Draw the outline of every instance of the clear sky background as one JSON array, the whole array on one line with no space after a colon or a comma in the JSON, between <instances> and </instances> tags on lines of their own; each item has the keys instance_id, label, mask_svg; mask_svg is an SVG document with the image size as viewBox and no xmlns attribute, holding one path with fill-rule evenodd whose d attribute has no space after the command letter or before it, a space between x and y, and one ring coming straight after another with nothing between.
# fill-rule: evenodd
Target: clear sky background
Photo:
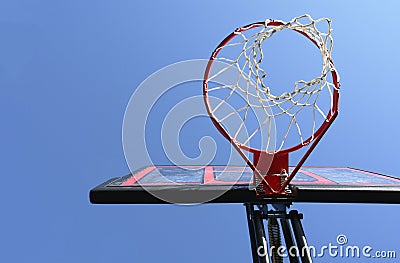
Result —
<instances>
[{"instance_id":1,"label":"clear sky background","mask_svg":"<svg viewBox=\"0 0 400 263\"><path fill-rule=\"evenodd\" d=\"M338 119L309 160L307 164L350 166L399 176L398 151L400 145L398 63L399 57L398 1L300 1L158 1L15 1L0 1L0 155L2 186L0 193L0 262L252 262L244 207L240 205L206 205L186 207L171 205L120 205L96 206L89 203L88 192L94 186L110 178L128 173L122 149L121 133L124 110L133 91L149 74L174 62L198 58L207 58L218 42L236 27L267 18L287 20L305 13L318 17L330 17L333 21L335 43L334 59L341 76L341 111ZM396 250L400 258L399 228L400 205L373 205L297 204L293 207L305 214L304 225L310 244L317 246L336 242L336 235L345 234L352 245L369 245L378 250ZM365 259L334 259L327 257L315 262L364 262ZM396 262L392 260L369 260L373 262Z\"/></svg>"}]
</instances>

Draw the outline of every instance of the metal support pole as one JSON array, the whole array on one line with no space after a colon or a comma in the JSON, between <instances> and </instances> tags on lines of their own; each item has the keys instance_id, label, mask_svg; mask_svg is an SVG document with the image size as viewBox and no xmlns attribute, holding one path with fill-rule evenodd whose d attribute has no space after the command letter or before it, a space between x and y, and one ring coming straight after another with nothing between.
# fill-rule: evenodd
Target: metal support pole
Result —
<instances>
[{"instance_id":1,"label":"metal support pole","mask_svg":"<svg viewBox=\"0 0 400 263\"><path fill-rule=\"evenodd\" d=\"M251 249L252 253L253 263L259 263L257 252L257 247L255 233L254 228L255 230L253 218L254 208L253 204L247 203L245 203L247 219L249 232L251 245Z\"/></svg>"},{"instance_id":2,"label":"metal support pole","mask_svg":"<svg viewBox=\"0 0 400 263\"><path fill-rule=\"evenodd\" d=\"M302 263L312 263L312 260L307 242L305 235L304 230L301 223L302 215L301 215L295 210L289 211L289 215L293 229L294 234Z\"/></svg>"},{"instance_id":3,"label":"metal support pole","mask_svg":"<svg viewBox=\"0 0 400 263\"><path fill-rule=\"evenodd\" d=\"M287 218L284 218L280 219L282 230L284 236L287 252L290 262L291 263L299 263L299 260L297 256L292 253L288 253L292 251L293 250L289 250L293 247L295 247L295 246L292 233L289 222Z\"/></svg>"},{"instance_id":4,"label":"metal support pole","mask_svg":"<svg viewBox=\"0 0 400 263\"><path fill-rule=\"evenodd\" d=\"M290 211L288 215L284 208L278 208L278 210L272 210L268 211L267 205L259 205L259 210L254 210L254 204L245 203L251 244L253 263L269 263L270 261L269 249L267 241L263 219L274 219L272 220L280 219L281 227L285 240L286 248L290 263L312 263L312 259L305 235L303 227L301 223L302 215L295 210ZM297 243L294 242L293 234ZM290 249L292 248L296 248L296 250ZM298 255L294 254L298 252Z\"/></svg>"},{"instance_id":5,"label":"metal support pole","mask_svg":"<svg viewBox=\"0 0 400 263\"><path fill-rule=\"evenodd\" d=\"M267 241L265 233L265 230L263 222L262 214L260 210L255 210L253 214L255 234L257 243L257 254L259 262L260 263L270 263L269 258Z\"/></svg>"},{"instance_id":6,"label":"metal support pole","mask_svg":"<svg viewBox=\"0 0 400 263\"><path fill-rule=\"evenodd\" d=\"M246 210L248 223L248 227L250 236L252 253L253 259L253 263L268 263L270 262L269 258L267 242L261 211L257 210L255 212L253 204L245 203Z\"/></svg>"}]
</instances>

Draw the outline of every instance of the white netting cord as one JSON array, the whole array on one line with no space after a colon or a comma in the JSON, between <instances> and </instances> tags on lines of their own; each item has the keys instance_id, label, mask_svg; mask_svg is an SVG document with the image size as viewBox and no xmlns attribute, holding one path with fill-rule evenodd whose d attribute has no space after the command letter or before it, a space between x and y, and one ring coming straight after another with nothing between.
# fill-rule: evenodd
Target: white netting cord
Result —
<instances>
[{"instance_id":1,"label":"white netting cord","mask_svg":"<svg viewBox=\"0 0 400 263\"><path fill-rule=\"evenodd\" d=\"M310 137L314 134L317 128L317 116L321 116L325 121L329 112L324 112L317 102L322 90L327 90L332 104L335 86L328 78L334 69L331 59L331 55L333 40L331 34L331 20L324 18L314 20L308 15L304 15L278 26L268 26L268 19L258 32L246 35L247 31L240 32L236 31L233 43L229 43L222 47L218 51L225 49L242 47L242 51L233 58L227 57L215 57L214 60L224 62L227 66L210 76L207 81L209 82L232 68L239 72L237 79L230 85L215 86L207 90L212 97L214 91L227 90L228 94L221 98L221 102L211 109L215 119L221 123L235 114L242 114L242 122L231 136L236 140L242 129L247 128L246 121L249 110L257 110L262 111L263 115L256 126L253 125L248 137L245 141L239 142L247 146L253 137L266 127L268 136L265 148L269 149L271 130L273 118L284 116L290 119L288 126L282 137L282 141L277 143L276 151L282 150L291 128L294 128L298 135L300 144L305 144L305 139L296 117L304 108L312 108L312 124ZM262 47L263 42L278 32L285 29L295 30L302 33L318 45L322 58L322 69L320 75L308 81L302 80L295 81L293 90L274 95L263 80L268 75L260 66L264 57ZM234 94L242 97L244 102L242 106L236 107L235 111L217 118L218 109L231 98ZM327 22L327 29L324 33L317 28L317 24Z\"/></svg>"}]
</instances>

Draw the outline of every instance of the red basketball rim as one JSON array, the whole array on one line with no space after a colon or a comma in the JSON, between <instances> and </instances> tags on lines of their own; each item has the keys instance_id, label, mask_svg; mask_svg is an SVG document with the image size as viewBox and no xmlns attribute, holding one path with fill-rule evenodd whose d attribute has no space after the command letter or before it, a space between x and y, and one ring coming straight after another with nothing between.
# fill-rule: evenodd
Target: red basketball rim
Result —
<instances>
[{"instance_id":1,"label":"red basketball rim","mask_svg":"<svg viewBox=\"0 0 400 263\"><path fill-rule=\"evenodd\" d=\"M204 74L203 87L203 96L207 111L214 125L224 137L242 149L254 153L259 153L263 151L240 143L233 139L226 130L217 120L211 108L208 93L208 82L210 71L215 59L222 48L239 33L265 25L265 22L256 22L237 29L225 38L216 48L211 55ZM331 108L325 120L320 127L316 130L314 134L308 138L303 142L291 147L275 152L273 154L288 154L288 153L299 149L308 144L312 141L318 138L324 134L338 114L339 98L339 89L340 85L338 79L338 75L335 69L331 70L332 80L335 88L334 88ZM280 21L271 21L266 24L269 26L280 26L285 24ZM309 37L308 35L303 32L298 30L294 30L307 38L318 47L317 42ZM333 62L330 57L330 61L333 66Z\"/></svg>"}]
</instances>

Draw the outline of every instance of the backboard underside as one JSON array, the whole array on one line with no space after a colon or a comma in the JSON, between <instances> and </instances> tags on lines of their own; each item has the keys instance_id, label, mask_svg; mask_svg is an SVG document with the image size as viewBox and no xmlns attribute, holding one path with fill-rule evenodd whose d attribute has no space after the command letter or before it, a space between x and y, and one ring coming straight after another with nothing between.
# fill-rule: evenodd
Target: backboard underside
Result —
<instances>
[{"instance_id":1,"label":"backboard underside","mask_svg":"<svg viewBox=\"0 0 400 263\"><path fill-rule=\"evenodd\" d=\"M213 203L280 203L303 202L338 203L400 203L400 179L394 177L352 168L338 167L303 167L296 175L290 185L292 195L284 197L265 197L261 198L257 196L252 183L253 172L248 168L237 166L208 166L204 167L190 166L149 166L123 177L113 178L91 190L90 195L90 202L100 204L145 204L168 203L162 196L173 197L174 202L181 203L197 203L202 202L209 196L216 196L206 202Z\"/></svg>"}]
</instances>

